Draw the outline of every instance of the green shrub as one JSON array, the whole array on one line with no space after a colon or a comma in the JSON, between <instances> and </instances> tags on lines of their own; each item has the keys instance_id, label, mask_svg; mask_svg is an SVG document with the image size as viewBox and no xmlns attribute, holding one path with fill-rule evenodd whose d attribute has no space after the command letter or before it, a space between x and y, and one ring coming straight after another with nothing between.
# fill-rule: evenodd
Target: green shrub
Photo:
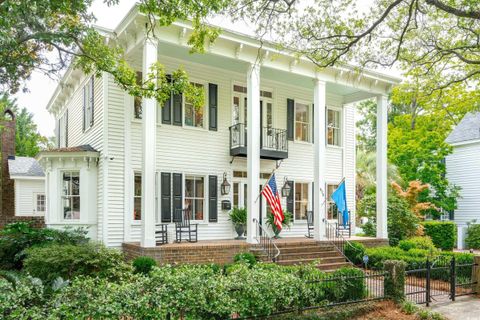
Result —
<instances>
[{"instance_id":1,"label":"green shrub","mask_svg":"<svg viewBox=\"0 0 480 320\"><path fill-rule=\"evenodd\" d=\"M235 263L244 263L251 267L257 263L256 258L253 253L247 252L243 252L245 253L237 253L234 257L233 259Z\"/></svg>"},{"instance_id":2,"label":"green shrub","mask_svg":"<svg viewBox=\"0 0 480 320\"><path fill-rule=\"evenodd\" d=\"M454 222L426 221L422 223L424 229L424 233L432 239L434 245L438 248L444 250L451 250L454 248L456 241L456 226Z\"/></svg>"},{"instance_id":3,"label":"green shrub","mask_svg":"<svg viewBox=\"0 0 480 320\"><path fill-rule=\"evenodd\" d=\"M344 249L344 253L349 260L356 265L360 265L363 264L363 256L365 255L365 251L366 249L364 245L360 243L356 242L348 242L350 243L346 245Z\"/></svg>"},{"instance_id":4,"label":"green shrub","mask_svg":"<svg viewBox=\"0 0 480 320\"><path fill-rule=\"evenodd\" d=\"M24 256L24 250L33 246L38 246L50 243L73 244L85 243L89 240L86 237L86 230L81 228L60 230L45 228L33 228L30 223L22 222L7 224L4 229L0 231L0 268L5 269L22 269Z\"/></svg>"},{"instance_id":5,"label":"green shrub","mask_svg":"<svg viewBox=\"0 0 480 320\"><path fill-rule=\"evenodd\" d=\"M480 249L480 224L469 224L467 230L466 239L465 237L465 242L468 248L476 249Z\"/></svg>"},{"instance_id":6,"label":"green shrub","mask_svg":"<svg viewBox=\"0 0 480 320\"><path fill-rule=\"evenodd\" d=\"M412 213L406 200L399 198L392 193L388 196L387 219L387 226L390 245L395 246L402 240L414 236L418 228L420 221L418 217L413 213ZM369 222L363 226L364 233L369 236L376 236L376 194L368 194L359 202L358 211L360 216L364 216L369 218Z\"/></svg>"},{"instance_id":7,"label":"green shrub","mask_svg":"<svg viewBox=\"0 0 480 320\"><path fill-rule=\"evenodd\" d=\"M418 237L413 237L405 240L401 240L398 245L398 247L405 251L408 251L412 249L422 249L426 250L435 251L436 249L435 245L433 243L431 238L427 236L425 237L420 237L416 236Z\"/></svg>"},{"instance_id":8,"label":"green shrub","mask_svg":"<svg viewBox=\"0 0 480 320\"><path fill-rule=\"evenodd\" d=\"M151 271L153 267L157 266L157 264L156 260L150 257L145 256L141 256L134 259L132 263L133 268L135 273L147 274Z\"/></svg>"},{"instance_id":9,"label":"green shrub","mask_svg":"<svg viewBox=\"0 0 480 320\"><path fill-rule=\"evenodd\" d=\"M122 274L122 272L128 270L127 265L124 263L123 254L117 250L105 248L103 245L90 243L89 244L73 245L69 245L52 244L47 246L30 248L26 252L27 256L24 261L24 270L33 276L38 278L47 283L52 283L56 278L71 279L80 275L92 275L102 277L106 277L112 280L118 279Z\"/></svg>"}]
</instances>

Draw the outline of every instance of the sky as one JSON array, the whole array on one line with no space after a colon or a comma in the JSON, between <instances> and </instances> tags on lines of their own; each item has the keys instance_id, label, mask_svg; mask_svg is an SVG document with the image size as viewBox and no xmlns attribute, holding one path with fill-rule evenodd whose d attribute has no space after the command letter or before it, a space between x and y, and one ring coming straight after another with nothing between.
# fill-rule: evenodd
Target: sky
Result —
<instances>
[{"instance_id":1,"label":"sky","mask_svg":"<svg viewBox=\"0 0 480 320\"><path fill-rule=\"evenodd\" d=\"M38 127L39 132L43 135L49 137L54 135L54 131L55 125L53 116L48 113L46 106L50 99L58 84L57 80L52 79L45 75L35 71L27 83L28 92L20 92L15 95L19 107L26 107L34 116L34 120ZM135 0L121 0L117 6L109 7L104 4L103 0L94 0L93 4L91 9L97 19L96 25L111 29L115 28L120 21L137 1ZM218 17L210 21L210 22L221 26L228 29L238 30L245 33L245 27L241 27L234 25L226 17ZM365 9L372 0L359 0L360 3L364 3L363 8ZM303 0L308 3L313 0Z\"/></svg>"}]
</instances>

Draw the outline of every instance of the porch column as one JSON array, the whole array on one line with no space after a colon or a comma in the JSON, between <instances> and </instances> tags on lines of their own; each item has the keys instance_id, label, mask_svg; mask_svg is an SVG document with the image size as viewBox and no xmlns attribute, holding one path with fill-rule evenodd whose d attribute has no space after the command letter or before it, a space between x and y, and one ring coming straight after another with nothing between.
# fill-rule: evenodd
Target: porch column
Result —
<instances>
[{"instance_id":1,"label":"porch column","mask_svg":"<svg viewBox=\"0 0 480 320\"><path fill-rule=\"evenodd\" d=\"M247 175L248 179L247 196L247 243L256 243L256 225L253 219L259 220L259 203L257 199L259 192L260 158L260 66L257 64L252 64L249 68L247 76L247 123L248 127L247 134Z\"/></svg>"},{"instance_id":2,"label":"porch column","mask_svg":"<svg viewBox=\"0 0 480 320\"><path fill-rule=\"evenodd\" d=\"M316 78L314 88L314 117L313 121L314 155L314 188L313 192L314 208L314 240L321 240L325 238L325 226L326 212L325 199L326 195L325 186L326 185L325 178L326 148L326 122L325 118L326 112L326 83Z\"/></svg>"},{"instance_id":3,"label":"porch column","mask_svg":"<svg viewBox=\"0 0 480 320\"><path fill-rule=\"evenodd\" d=\"M388 114L387 95L379 95L377 98L377 126L376 169L376 193L377 229L377 238L388 239L387 222L387 132L388 124L387 120Z\"/></svg>"},{"instance_id":4,"label":"porch column","mask_svg":"<svg viewBox=\"0 0 480 320\"><path fill-rule=\"evenodd\" d=\"M142 226L141 247L154 247L156 243L155 240L155 194L156 142L156 100L152 98L143 98L142 122L143 134L142 132L143 145L142 180ZM150 66L157 61L157 42L152 39L146 39L143 51L143 77L146 78L149 71Z\"/></svg>"}]
</instances>

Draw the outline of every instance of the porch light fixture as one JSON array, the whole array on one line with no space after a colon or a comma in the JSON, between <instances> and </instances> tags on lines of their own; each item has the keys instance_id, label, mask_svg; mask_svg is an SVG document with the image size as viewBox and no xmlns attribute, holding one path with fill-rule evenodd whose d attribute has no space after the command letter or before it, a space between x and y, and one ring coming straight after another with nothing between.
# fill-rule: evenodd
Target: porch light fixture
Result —
<instances>
[{"instance_id":1,"label":"porch light fixture","mask_svg":"<svg viewBox=\"0 0 480 320\"><path fill-rule=\"evenodd\" d=\"M289 197L291 191L291 187L286 177L285 176L284 183L284 184L281 190L282 196L283 197Z\"/></svg>"},{"instance_id":2,"label":"porch light fixture","mask_svg":"<svg viewBox=\"0 0 480 320\"><path fill-rule=\"evenodd\" d=\"M221 185L221 194L224 195L228 195L230 191L231 186L227 180L227 176L226 171L223 176L223 181Z\"/></svg>"}]
</instances>

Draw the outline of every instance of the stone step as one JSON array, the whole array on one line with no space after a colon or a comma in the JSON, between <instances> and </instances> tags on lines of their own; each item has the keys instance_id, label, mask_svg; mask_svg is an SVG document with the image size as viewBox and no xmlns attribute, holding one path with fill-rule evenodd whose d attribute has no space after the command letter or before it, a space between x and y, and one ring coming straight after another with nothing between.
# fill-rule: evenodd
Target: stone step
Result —
<instances>
[{"instance_id":1,"label":"stone step","mask_svg":"<svg viewBox=\"0 0 480 320\"><path fill-rule=\"evenodd\" d=\"M335 250L333 246L329 245L330 246L295 246L279 248L281 252L282 253L286 254L293 253L297 253L318 252L324 252L331 251Z\"/></svg>"},{"instance_id":2,"label":"stone step","mask_svg":"<svg viewBox=\"0 0 480 320\"><path fill-rule=\"evenodd\" d=\"M343 261L345 262L322 263L318 265L317 264L317 268L325 272L331 272L343 267L350 266L352 266L351 263L347 262Z\"/></svg>"},{"instance_id":3,"label":"stone step","mask_svg":"<svg viewBox=\"0 0 480 320\"><path fill-rule=\"evenodd\" d=\"M312 263L319 260L320 259L314 258L305 258L297 259L285 260L280 257L279 261L277 261L278 264L283 265L292 265L305 264ZM329 265L345 263L345 259L342 257L329 257L325 258L321 258L320 261L320 265L325 265L323 264Z\"/></svg>"},{"instance_id":4,"label":"stone step","mask_svg":"<svg viewBox=\"0 0 480 320\"><path fill-rule=\"evenodd\" d=\"M304 241L299 240L301 241L296 241L284 242L274 241L278 248L297 247L327 247L332 245L329 243L319 242L311 240L302 240Z\"/></svg>"},{"instance_id":5,"label":"stone step","mask_svg":"<svg viewBox=\"0 0 480 320\"><path fill-rule=\"evenodd\" d=\"M334 250L329 250L331 251L320 251L304 252L300 252L286 253L283 251L281 251L280 258L282 260L290 260L306 258L310 258L319 259L331 257L342 257L340 253L339 252Z\"/></svg>"}]
</instances>

